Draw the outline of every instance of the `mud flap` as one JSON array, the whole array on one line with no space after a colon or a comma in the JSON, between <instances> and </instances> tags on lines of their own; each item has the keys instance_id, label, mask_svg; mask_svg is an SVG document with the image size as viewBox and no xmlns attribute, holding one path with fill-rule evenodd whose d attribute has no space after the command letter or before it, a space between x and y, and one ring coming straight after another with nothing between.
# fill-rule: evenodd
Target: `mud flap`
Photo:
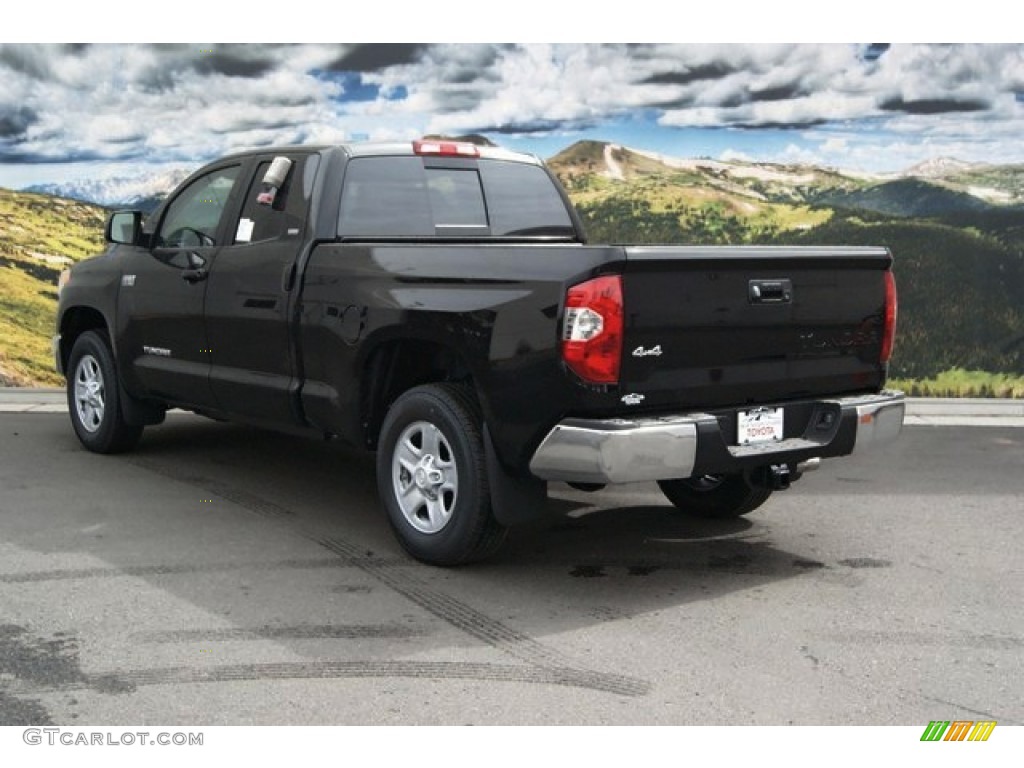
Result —
<instances>
[{"instance_id":1,"label":"mud flap","mask_svg":"<svg viewBox=\"0 0 1024 768\"><path fill-rule=\"evenodd\" d=\"M497 457L488 428L484 424L484 440L492 509L495 519L501 524L507 526L516 526L540 520L546 515L547 497L547 482L533 477L514 477L503 468Z\"/></svg>"},{"instance_id":2,"label":"mud flap","mask_svg":"<svg viewBox=\"0 0 1024 768\"><path fill-rule=\"evenodd\" d=\"M119 402L122 416L127 424L134 426L141 426L156 425L164 422L166 411L164 407L136 399L127 393L119 380L118 384L119 392Z\"/></svg>"}]
</instances>

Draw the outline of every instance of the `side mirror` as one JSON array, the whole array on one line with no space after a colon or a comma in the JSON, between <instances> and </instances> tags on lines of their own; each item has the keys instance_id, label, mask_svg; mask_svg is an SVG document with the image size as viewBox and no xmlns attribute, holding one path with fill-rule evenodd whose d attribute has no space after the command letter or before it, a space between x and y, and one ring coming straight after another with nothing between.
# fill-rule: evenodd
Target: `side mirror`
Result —
<instances>
[{"instance_id":1,"label":"side mirror","mask_svg":"<svg viewBox=\"0 0 1024 768\"><path fill-rule=\"evenodd\" d=\"M131 245L136 245L140 243L141 237L143 215L141 211L135 210L118 211L111 214L108 218L105 230L105 238L108 243Z\"/></svg>"}]
</instances>

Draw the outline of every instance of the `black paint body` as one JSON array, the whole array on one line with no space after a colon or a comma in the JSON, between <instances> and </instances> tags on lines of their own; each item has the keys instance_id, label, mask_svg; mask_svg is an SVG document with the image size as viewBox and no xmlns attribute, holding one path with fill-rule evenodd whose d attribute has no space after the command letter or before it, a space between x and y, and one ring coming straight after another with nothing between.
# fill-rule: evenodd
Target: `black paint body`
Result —
<instances>
[{"instance_id":1,"label":"black paint body","mask_svg":"<svg viewBox=\"0 0 1024 768\"><path fill-rule=\"evenodd\" d=\"M756 404L795 403L881 390L887 369L879 362L889 253L881 248L644 247L589 245L563 191L548 173L570 231L493 235L446 230L436 237L352 237L338 231L346 169L356 159L372 163L375 153L353 147L273 149L226 158L199 171L149 217L136 245L111 245L103 255L76 266L61 296L58 321L64 365L77 332L102 323L109 330L125 392L136 398L269 427L306 430L374 448L382 413L400 386L451 377L473 382L497 458L511 476L528 476L528 462L541 439L560 419L713 412L727 425L736 409ZM558 353L567 287L601 274L622 274L626 332L618 386L587 385L567 369ZM180 191L211 170L240 167L212 244L153 247L162 219ZM248 198L258 187L260 166L281 154L295 162L289 197L305 217L279 238L255 242L233 242ZM450 167L471 171L480 163L517 161L505 156L498 159L451 159ZM394 146L379 150L382 157L409 156L411 150ZM426 158L425 167L446 167L444 159ZM751 298L767 286L763 302Z\"/></svg>"}]
</instances>

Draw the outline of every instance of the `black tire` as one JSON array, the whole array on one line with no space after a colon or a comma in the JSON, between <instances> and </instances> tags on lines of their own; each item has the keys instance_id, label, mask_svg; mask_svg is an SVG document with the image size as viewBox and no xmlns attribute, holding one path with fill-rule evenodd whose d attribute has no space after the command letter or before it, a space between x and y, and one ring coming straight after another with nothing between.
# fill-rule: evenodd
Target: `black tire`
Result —
<instances>
[{"instance_id":1,"label":"black tire","mask_svg":"<svg viewBox=\"0 0 1024 768\"><path fill-rule=\"evenodd\" d=\"M73 428L79 440L90 451L107 454L128 451L136 445L144 428L127 424L123 416L115 364L107 335L100 331L87 331L77 338L73 346L67 369L67 398Z\"/></svg>"},{"instance_id":2,"label":"black tire","mask_svg":"<svg viewBox=\"0 0 1024 768\"><path fill-rule=\"evenodd\" d=\"M418 386L402 394L391 406L383 422L377 456L377 476L379 493L390 523L402 547L416 559L435 565L451 566L482 560L496 551L508 532L493 517L482 436L482 420L477 402L468 388L447 383Z\"/></svg>"},{"instance_id":3,"label":"black tire","mask_svg":"<svg viewBox=\"0 0 1024 768\"><path fill-rule=\"evenodd\" d=\"M766 502L773 492L769 489L752 485L743 474L729 475L706 475L699 477L684 479L663 480L658 482L663 494L681 511L701 518L727 519L739 517L753 511Z\"/></svg>"}]
</instances>

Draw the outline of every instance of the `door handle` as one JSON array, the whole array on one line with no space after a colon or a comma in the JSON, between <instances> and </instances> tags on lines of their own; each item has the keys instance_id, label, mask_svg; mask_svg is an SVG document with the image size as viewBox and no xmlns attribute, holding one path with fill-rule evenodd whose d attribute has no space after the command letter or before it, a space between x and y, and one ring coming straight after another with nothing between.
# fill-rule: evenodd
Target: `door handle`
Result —
<instances>
[{"instance_id":1,"label":"door handle","mask_svg":"<svg viewBox=\"0 0 1024 768\"><path fill-rule=\"evenodd\" d=\"M196 252L190 252L186 255L189 267L182 272L182 278L188 283L193 284L205 280L209 274L206 268L206 259Z\"/></svg>"},{"instance_id":2,"label":"door handle","mask_svg":"<svg viewBox=\"0 0 1024 768\"><path fill-rule=\"evenodd\" d=\"M205 268L201 268L191 269L187 269L182 272L182 279L191 284L195 284L204 280L208 277L208 272Z\"/></svg>"}]
</instances>

